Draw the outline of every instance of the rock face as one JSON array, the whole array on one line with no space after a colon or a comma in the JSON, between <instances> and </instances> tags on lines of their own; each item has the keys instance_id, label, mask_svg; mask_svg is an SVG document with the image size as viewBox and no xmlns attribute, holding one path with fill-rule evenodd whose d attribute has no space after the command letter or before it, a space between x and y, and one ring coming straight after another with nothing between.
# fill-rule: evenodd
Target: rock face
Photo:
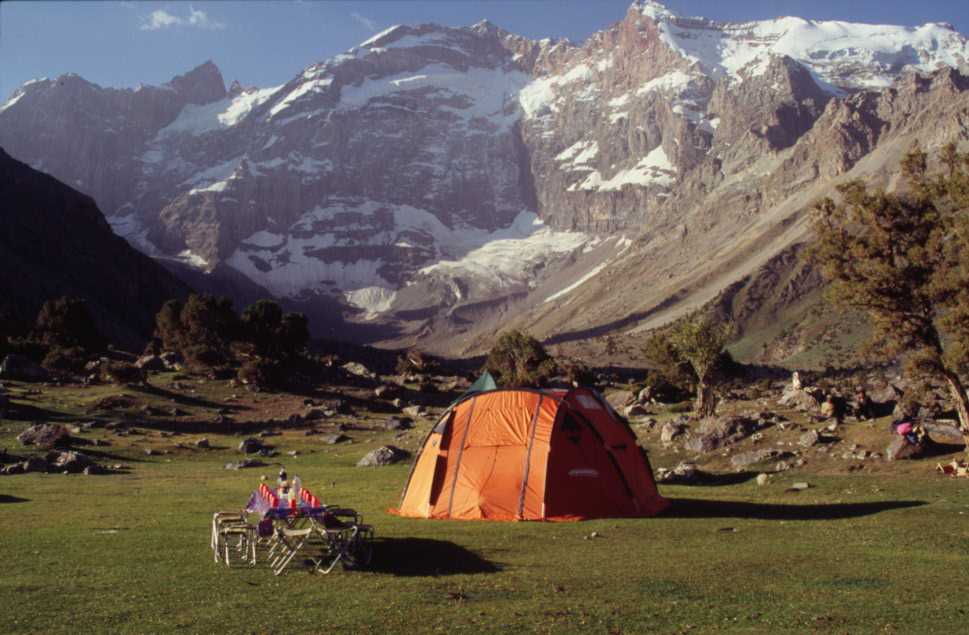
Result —
<instances>
[{"instance_id":1,"label":"rock face","mask_svg":"<svg viewBox=\"0 0 969 635\"><path fill-rule=\"evenodd\" d=\"M538 336L611 324L612 329L650 327L739 283L781 286L769 303L791 301L782 290L789 277L758 278L761 267L804 238L803 210L844 176L886 181L901 151L916 135L925 149L965 134L969 83L955 68L966 68L969 51L965 38L941 23L913 29L805 21L795 18L734 24L678 16L655 2L635 1L620 22L594 35L581 47L549 40L531 41L484 22L465 28L395 26L335 58L311 65L281 87L226 91L218 70L210 62L162 86L125 90L102 88L73 75L24 84L0 109L0 143L20 159L90 193L106 212L115 230L144 252L179 260L190 268L232 274L307 310L339 300L360 319L394 327L395 337L446 350L480 347L475 335L493 329L514 314ZM558 310L562 302L595 310ZM695 254L710 255L698 267Z\"/></svg>"}]
</instances>

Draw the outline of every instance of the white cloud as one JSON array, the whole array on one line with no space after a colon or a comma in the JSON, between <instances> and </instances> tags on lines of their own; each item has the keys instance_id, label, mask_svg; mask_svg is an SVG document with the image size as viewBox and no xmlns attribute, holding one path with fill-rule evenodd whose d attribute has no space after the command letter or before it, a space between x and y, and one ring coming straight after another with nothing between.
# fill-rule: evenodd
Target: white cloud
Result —
<instances>
[{"instance_id":1,"label":"white cloud","mask_svg":"<svg viewBox=\"0 0 969 635\"><path fill-rule=\"evenodd\" d=\"M206 12L190 6L188 17L181 17L162 9L153 11L146 17L140 27L141 30L154 31L179 26L185 26L207 30L220 30L225 28L225 24L209 17Z\"/></svg>"},{"instance_id":2,"label":"white cloud","mask_svg":"<svg viewBox=\"0 0 969 635\"><path fill-rule=\"evenodd\" d=\"M353 12L349 16L370 31L376 31L377 27L377 23L373 20L369 18L358 13Z\"/></svg>"},{"instance_id":3,"label":"white cloud","mask_svg":"<svg viewBox=\"0 0 969 635\"><path fill-rule=\"evenodd\" d=\"M159 30L183 23L182 19L164 10L155 10L147 17L141 26L141 30Z\"/></svg>"},{"instance_id":4,"label":"white cloud","mask_svg":"<svg viewBox=\"0 0 969 635\"><path fill-rule=\"evenodd\" d=\"M196 10L190 6L190 12L188 20L188 24L198 28L210 30L220 30L225 27L224 23L211 19L203 10Z\"/></svg>"}]
</instances>

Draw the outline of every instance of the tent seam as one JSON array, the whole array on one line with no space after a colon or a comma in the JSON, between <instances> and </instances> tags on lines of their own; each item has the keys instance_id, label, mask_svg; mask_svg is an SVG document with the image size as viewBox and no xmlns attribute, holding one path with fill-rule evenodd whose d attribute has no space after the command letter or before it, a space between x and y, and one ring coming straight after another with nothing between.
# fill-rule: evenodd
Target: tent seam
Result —
<instances>
[{"instance_id":1,"label":"tent seam","mask_svg":"<svg viewBox=\"0 0 969 635\"><path fill-rule=\"evenodd\" d=\"M523 516L525 498L528 480L530 473L530 461L537 428L537 420L544 397L544 395L540 395L538 402L531 418L530 427L531 428L528 447L526 453L523 471L524 471L519 501L518 516L520 520Z\"/></svg>"},{"instance_id":2,"label":"tent seam","mask_svg":"<svg viewBox=\"0 0 969 635\"><path fill-rule=\"evenodd\" d=\"M472 398L467 421L457 456L451 491L449 498L447 514L449 518L452 514L454 494L455 496L456 485L460 471L464 448L469 432L472 421L477 396Z\"/></svg>"}]
</instances>

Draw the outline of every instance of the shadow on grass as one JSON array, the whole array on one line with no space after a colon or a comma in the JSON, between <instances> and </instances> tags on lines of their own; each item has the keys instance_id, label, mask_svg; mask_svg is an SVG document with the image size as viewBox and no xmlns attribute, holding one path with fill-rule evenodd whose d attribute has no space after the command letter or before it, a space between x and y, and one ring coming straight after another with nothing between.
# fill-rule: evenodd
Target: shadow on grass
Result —
<instances>
[{"instance_id":1,"label":"shadow on grass","mask_svg":"<svg viewBox=\"0 0 969 635\"><path fill-rule=\"evenodd\" d=\"M0 494L0 504L29 502L30 499L21 498L16 496Z\"/></svg>"},{"instance_id":2,"label":"shadow on grass","mask_svg":"<svg viewBox=\"0 0 969 635\"><path fill-rule=\"evenodd\" d=\"M148 384L133 386L129 386L130 390L173 401L179 405L188 406L201 407L213 409L224 409L230 412L238 412L249 409L248 407L224 403L216 402L202 398L187 396L177 392L170 391L154 385Z\"/></svg>"},{"instance_id":3,"label":"shadow on grass","mask_svg":"<svg viewBox=\"0 0 969 635\"><path fill-rule=\"evenodd\" d=\"M65 413L24 403L21 401L15 401L10 404L6 411L5 418L11 420L37 422L59 422L74 419L70 414Z\"/></svg>"},{"instance_id":4,"label":"shadow on grass","mask_svg":"<svg viewBox=\"0 0 969 635\"><path fill-rule=\"evenodd\" d=\"M770 504L700 499L671 499L672 506L662 516L677 518L740 518L770 520L830 520L863 517L891 510L923 506L926 502L909 500L853 503L808 504Z\"/></svg>"},{"instance_id":5,"label":"shadow on grass","mask_svg":"<svg viewBox=\"0 0 969 635\"><path fill-rule=\"evenodd\" d=\"M372 563L367 569L372 572L389 574L397 576L437 576L463 574L487 574L500 572L501 566L486 559L474 552L452 542L425 538L380 538L374 541L374 551Z\"/></svg>"},{"instance_id":6,"label":"shadow on grass","mask_svg":"<svg viewBox=\"0 0 969 635\"><path fill-rule=\"evenodd\" d=\"M959 454L964 453L966 449L965 445L952 444L946 443L933 442L927 444L924 451L919 457L924 459L941 457L954 454Z\"/></svg>"}]
</instances>

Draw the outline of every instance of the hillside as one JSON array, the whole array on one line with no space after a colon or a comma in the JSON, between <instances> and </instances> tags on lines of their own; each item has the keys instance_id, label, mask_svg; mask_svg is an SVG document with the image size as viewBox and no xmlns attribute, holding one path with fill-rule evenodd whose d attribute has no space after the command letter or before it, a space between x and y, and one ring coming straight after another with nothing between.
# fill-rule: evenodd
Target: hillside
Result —
<instances>
[{"instance_id":1,"label":"hillside","mask_svg":"<svg viewBox=\"0 0 969 635\"><path fill-rule=\"evenodd\" d=\"M0 297L20 320L31 323L45 300L65 295L85 298L100 329L116 343L132 347L142 345L153 331L155 314L165 300L186 295L189 289L152 259L135 250L122 238L116 236L91 198L16 160L0 149Z\"/></svg>"}]
</instances>

